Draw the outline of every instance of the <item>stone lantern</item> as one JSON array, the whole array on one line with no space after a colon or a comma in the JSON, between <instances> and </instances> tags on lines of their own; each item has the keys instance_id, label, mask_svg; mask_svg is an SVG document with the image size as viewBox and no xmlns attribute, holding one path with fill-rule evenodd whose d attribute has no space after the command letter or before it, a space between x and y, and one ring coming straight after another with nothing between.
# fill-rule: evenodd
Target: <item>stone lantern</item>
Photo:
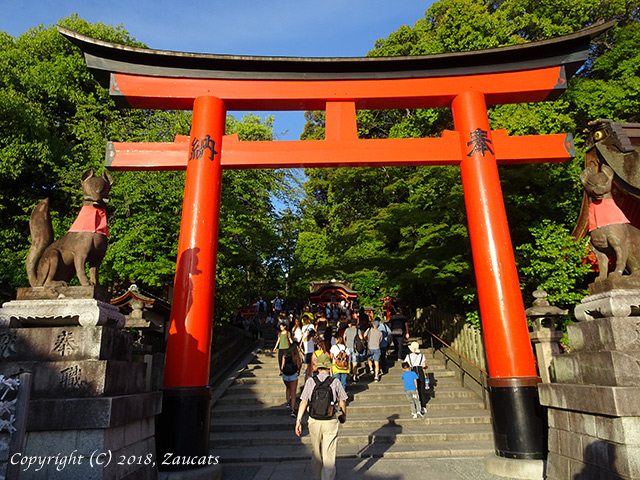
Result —
<instances>
[{"instance_id":1,"label":"stone lantern","mask_svg":"<svg viewBox=\"0 0 640 480\"><path fill-rule=\"evenodd\" d=\"M546 299L547 293L540 289L533 292L534 299L533 306L525 310L526 317L533 320L533 329L530 333L530 339L534 345L540 374L543 383L550 383L551 379L550 366L553 355L561 354L558 341L563 337L563 332L555 330L555 317L567 315L569 311L550 305Z\"/></svg>"}]
</instances>

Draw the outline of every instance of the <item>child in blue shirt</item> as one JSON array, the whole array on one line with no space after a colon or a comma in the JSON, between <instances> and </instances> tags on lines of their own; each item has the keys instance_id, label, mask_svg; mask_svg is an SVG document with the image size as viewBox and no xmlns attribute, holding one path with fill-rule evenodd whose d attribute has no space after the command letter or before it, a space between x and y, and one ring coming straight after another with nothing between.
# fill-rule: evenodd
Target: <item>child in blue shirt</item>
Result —
<instances>
[{"instance_id":1,"label":"child in blue shirt","mask_svg":"<svg viewBox=\"0 0 640 480\"><path fill-rule=\"evenodd\" d=\"M402 377L404 384L405 393L410 405L413 418L423 418L421 411L422 409L417 389L419 378L415 372L411 370L408 362L403 362L402 364L403 372Z\"/></svg>"}]
</instances>

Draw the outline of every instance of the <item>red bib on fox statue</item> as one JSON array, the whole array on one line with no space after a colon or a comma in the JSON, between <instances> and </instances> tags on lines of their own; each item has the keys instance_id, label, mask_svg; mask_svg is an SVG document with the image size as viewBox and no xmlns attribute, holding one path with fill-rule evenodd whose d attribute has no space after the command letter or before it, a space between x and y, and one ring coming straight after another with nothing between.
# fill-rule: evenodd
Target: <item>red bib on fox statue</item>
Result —
<instances>
[{"instance_id":1,"label":"red bib on fox statue","mask_svg":"<svg viewBox=\"0 0 640 480\"><path fill-rule=\"evenodd\" d=\"M589 231L591 232L597 228L609 225L616 224L631 223L612 198L604 198L606 199L596 200L589 204L588 210L589 216Z\"/></svg>"},{"instance_id":2,"label":"red bib on fox statue","mask_svg":"<svg viewBox=\"0 0 640 480\"><path fill-rule=\"evenodd\" d=\"M106 212L104 209L98 208L91 206L83 206L80 211L76 219L70 228L68 232L95 232L109 237Z\"/></svg>"}]
</instances>

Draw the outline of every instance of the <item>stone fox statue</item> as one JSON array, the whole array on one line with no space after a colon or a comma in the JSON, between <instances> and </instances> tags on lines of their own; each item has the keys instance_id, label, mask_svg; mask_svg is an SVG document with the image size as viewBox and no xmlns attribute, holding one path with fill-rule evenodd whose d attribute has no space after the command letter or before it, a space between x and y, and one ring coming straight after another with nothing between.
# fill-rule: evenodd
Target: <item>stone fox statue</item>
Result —
<instances>
[{"instance_id":1,"label":"stone fox statue","mask_svg":"<svg viewBox=\"0 0 640 480\"><path fill-rule=\"evenodd\" d=\"M607 165L602 165L600 173L593 168L588 168L583 171L580 177L582 183L589 198L589 219L590 241L591 247L596 257L600 272L596 281L601 281L607 278L610 254L615 253L616 268L610 275L621 276L626 268L632 276L640 276L640 230L630 224L628 219L615 203L611 191L612 182L614 174L613 170Z\"/></svg>"},{"instance_id":2,"label":"stone fox statue","mask_svg":"<svg viewBox=\"0 0 640 480\"><path fill-rule=\"evenodd\" d=\"M56 241L53 241L53 231L49 209L49 199L42 200L33 210L29 221L32 243L26 262L28 278L31 286L54 286L67 285L76 274L82 286L98 285L98 270L106 252L108 241L108 231L105 207L113 180L106 170L102 177L95 176L92 168L82 174L82 185L84 196L83 206L77 218L68 232ZM89 263L89 278L86 276L85 263Z\"/></svg>"}]
</instances>

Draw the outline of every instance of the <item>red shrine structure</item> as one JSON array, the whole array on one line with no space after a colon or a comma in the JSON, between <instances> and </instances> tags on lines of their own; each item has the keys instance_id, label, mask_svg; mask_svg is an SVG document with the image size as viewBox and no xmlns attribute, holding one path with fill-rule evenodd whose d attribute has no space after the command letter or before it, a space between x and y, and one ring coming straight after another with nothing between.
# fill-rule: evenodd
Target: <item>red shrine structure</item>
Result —
<instances>
[{"instance_id":1,"label":"red shrine structure","mask_svg":"<svg viewBox=\"0 0 640 480\"><path fill-rule=\"evenodd\" d=\"M327 281L313 281L310 286L309 301L313 304L323 307L328 304L335 304L345 300L352 302L357 298L358 292L354 290L351 283L332 279Z\"/></svg>"},{"instance_id":2,"label":"red shrine structure","mask_svg":"<svg viewBox=\"0 0 640 480\"><path fill-rule=\"evenodd\" d=\"M129 108L193 110L190 139L178 139L173 143L108 143L106 165L115 170L186 169L186 181L164 381L163 410L158 422L157 442L159 453L171 452L177 455L208 455L209 399L208 385L221 181L223 169L256 168L432 165L459 165L461 172L490 378L488 383L491 402L496 454L509 458L534 459L546 456L546 422L537 398L538 377L530 342L498 174L498 165L532 162L563 162L575 156L571 134L510 136L503 130L491 130L486 107L506 103L538 102L557 98L567 86L567 80L587 61L591 39L612 26L613 22L596 25L557 39L487 50L423 56L352 58L305 58L208 55L151 50L105 43L59 27L59 31L83 51L87 65L120 106ZM236 136L224 136L226 112L236 110L273 111L284 110L324 110L326 114L326 140L315 141L240 142ZM358 139L355 111L363 109L433 108L452 108L455 130L442 132L440 138Z\"/></svg>"}]
</instances>

